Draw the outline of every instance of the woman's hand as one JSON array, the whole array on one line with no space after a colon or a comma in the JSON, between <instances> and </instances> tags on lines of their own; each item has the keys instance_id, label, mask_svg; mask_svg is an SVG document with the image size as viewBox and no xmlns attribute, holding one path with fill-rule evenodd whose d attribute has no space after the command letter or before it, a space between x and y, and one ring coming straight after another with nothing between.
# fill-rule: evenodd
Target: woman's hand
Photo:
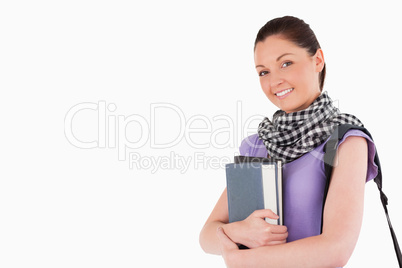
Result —
<instances>
[{"instance_id":1,"label":"woman's hand","mask_svg":"<svg viewBox=\"0 0 402 268\"><path fill-rule=\"evenodd\" d=\"M229 223L227 190L226 187L206 222L200 234L200 243L203 250L208 253L215 254L221 254L220 244L216 232L217 228L220 227L224 228L224 233L234 242L248 247L249 248L257 248L263 246L274 245L286 243L288 235L286 226L280 226L268 224L265 220L265 218L278 219L278 216L268 209L258 210L251 214L249 217L242 221L233 222Z\"/></svg>"},{"instance_id":2,"label":"woman's hand","mask_svg":"<svg viewBox=\"0 0 402 268\"><path fill-rule=\"evenodd\" d=\"M235 262L233 259L234 253L235 255L237 251L239 251L238 247L224 232L223 228L220 226L217 230L217 235L219 239L220 244L221 254L224 260L227 267L233 267L233 266Z\"/></svg>"},{"instance_id":3,"label":"woman's hand","mask_svg":"<svg viewBox=\"0 0 402 268\"><path fill-rule=\"evenodd\" d=\"M238 229L232 232L236 232L239 237L235 240L249 248L255 248L263 246L276 245L285 243L288 236L287 227L279 225L273 225L266 222L265 219L266 217L272 219L278 219L279 217L269 209L263 209L261 210L256 210L245 219L238 224ZM232 230L226 230L227 227L225 225L225 231L229 234Z\"/></svg>"}]
</instances>

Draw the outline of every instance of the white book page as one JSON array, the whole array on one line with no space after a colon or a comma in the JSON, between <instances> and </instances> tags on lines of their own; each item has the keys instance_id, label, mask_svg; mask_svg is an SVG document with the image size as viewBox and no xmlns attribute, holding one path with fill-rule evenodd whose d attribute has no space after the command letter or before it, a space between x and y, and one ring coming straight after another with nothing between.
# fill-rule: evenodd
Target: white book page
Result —
<instances>
[{"instance_id":1,"label":"white book page","mask_svg":"<svg viewBox=\"0 0 402 268\"><path fill-rule=\"evenodd\" d=\"M277 178L278 194L278 198L279 216L280 216L279 220L279 224L282 225L284 224L283 217L283 197L282 178L282 161L278 161L277 164L277 168L278 174Z\"/></svg>"},{"instance_id":2,"label":"white book page","mask_svg":"<svg viewBox=\"0 0 402 268\"><path fill-rule=\"evenodd\" d=\"M264 201L264 205L265 209L270 209L276 214L278 214L277 198L276 175L276 169L274 164L263 164L262 167L262 173ZM278 220L271 219L267 218L265 218L266 222L277 225L278 224Z\"/></svg>"}]
</instances>

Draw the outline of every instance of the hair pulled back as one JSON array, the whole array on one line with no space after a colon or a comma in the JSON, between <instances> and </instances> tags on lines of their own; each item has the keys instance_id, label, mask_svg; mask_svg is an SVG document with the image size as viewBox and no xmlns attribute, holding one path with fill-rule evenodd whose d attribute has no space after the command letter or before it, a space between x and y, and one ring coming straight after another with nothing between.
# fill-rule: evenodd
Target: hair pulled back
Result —
<instances>
[{"instance_id":1,"label":"hair pulled back","mask_svg":"<svg viewBox=\"0 0 402 268\"><path fill-rule=\"evenodd\" d=\"M306 49L310 56L316 55L317 50L321 48L316 36L312 30L309 25L302 20L298 18L291 16L283 16L285 17L276 18L267 22L259 31L256 38L254 45L254 51L258 42L262 42L268 37L274 35L280 35L300 47ZM324 84L326 72L326 65L324 64L323 70L320 72L319 79L320 90L322 91Z\"/></svg>"}]
</instances>

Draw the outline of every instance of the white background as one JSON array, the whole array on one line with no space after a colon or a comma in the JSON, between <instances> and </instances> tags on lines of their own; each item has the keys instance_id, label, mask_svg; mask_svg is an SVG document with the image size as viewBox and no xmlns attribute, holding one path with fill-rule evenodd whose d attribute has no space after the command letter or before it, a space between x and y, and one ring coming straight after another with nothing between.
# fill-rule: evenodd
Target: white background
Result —
<instances>
[{"instance_id":1,"label":"white background","mask_svg":"<svg viewBox=\"0 0 402 268\"><path fill-rule=\"evenodd\" d=\"M197 152L216 159L232 158L242 138L237 130L242 128L245 120L253 116L271 116L275 109L262 93L253 65L253 44L256 33L265 22L278 16L293 15L301 18L311 25L321 43L327 64L326 89L334 100L339 100L340 110L357 115L374 136L384 171L384 189L390 200L389 210L396 231L402 241L400 153L400 102L401 45L400 30L402 23L399 1L337 1L330 3L307 1L202 1L3 1L0 5L0 61L1 115L0 222L0 267L222 267L224 263L220 257L204 254L198 243L199 232L225 185L224 169L210 164L195 166L194 157ZM137 149L127 148L127 153L135 152L143 157L168 157L171 153L191 160L192 165L182 173L177 166L165 166L153 172L150 168L130 169L128 160L118 160L118 148L107 142L103 148L83 149L73 145L65 135L65 118L71 108L80 103L102 103L116 107L107 113L108 118L143 118L149 127L141 128L140 123L132 122L118 135L108 122L107 137L117 136L117 142L146 140L145 144ZM359 241L347 267L397 267L388 229L375 184L367 183L364 221ZM76 115L72 125L75 136L83 141L94 141L99 133L97 111L87 110ZM191 142L202 143L210 141L211 133L225 126L224 122L212 121L217 115L225 115L234 121L233 136L223 133L220 137L221 143L230 140L230 144L221 149L214 146L198 149ZM192 118L201 116L210 120L212 129L209 133L192 134L188 140L177 136ZM151 126L151 104L170 103L186 115L183 122L173 110L160 110ZM152 148L150 137L152 131L159 143L167 143L178 137L178 142L167 148ZM190 126L205 128L202 119Z\"/></svg>"}]
</instances>

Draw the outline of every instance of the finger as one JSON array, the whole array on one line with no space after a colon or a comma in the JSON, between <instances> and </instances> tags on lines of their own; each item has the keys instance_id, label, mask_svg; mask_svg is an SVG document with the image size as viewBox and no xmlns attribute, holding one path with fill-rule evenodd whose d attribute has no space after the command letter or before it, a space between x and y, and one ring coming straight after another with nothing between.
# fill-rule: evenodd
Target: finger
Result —
<instances>
[{"instance_id":1,"label":"finger","mask_svg":"<svg viewBox=\"0 0 402 268\"><path fill-rule=\"evenodd\" d=\"M268 209L262 209L260 210L255 210L253 213L255 217L264 218L277 219L279 218L279 216L275 214L272 210Z\"/></svg>"},{"instance_id":2,"label":"finger","mask_svg":"<svg viewBox=\"0 0 402 268\"><path fill-rule=\"evenodd\" d=\"M278 241L270 241L267 245L271 246L276 245L285 244L286 242L286 240L282 240Z\"/></svg>"},{"instance_id":3,"label":"finger","mask_svg":"<svg viewBox=\"0 0 402 268\"><path fill-rule=\"evenodd\" d=\"M222 246L223 246L223 249L238 249L238 246L225 234L223 229L222 227L218 227L217 230L217 235L220 241Z\"/></svg>"},{"instance_id":4,"label":"finger","mask_svg":"<svg viewBox=\"0 0 402 268\"><path fill-rule=\"evenodd\" d=\"M271 233L280 234L281 234L287 233L287 227L283 225L271 225L269 230L270 230Z\"/></svg>"},{"instance_id":5,"label":"finger","mask_svg":"<svg viewBox=\"0 0 402 268\"><path fill-rule=\"evenodd\" d=\"M283 233L285 234L271 234L270 237L270 241L284 241L285 239L285 242L288 236L288 233Z\"/></svg>"}]
</instances>

